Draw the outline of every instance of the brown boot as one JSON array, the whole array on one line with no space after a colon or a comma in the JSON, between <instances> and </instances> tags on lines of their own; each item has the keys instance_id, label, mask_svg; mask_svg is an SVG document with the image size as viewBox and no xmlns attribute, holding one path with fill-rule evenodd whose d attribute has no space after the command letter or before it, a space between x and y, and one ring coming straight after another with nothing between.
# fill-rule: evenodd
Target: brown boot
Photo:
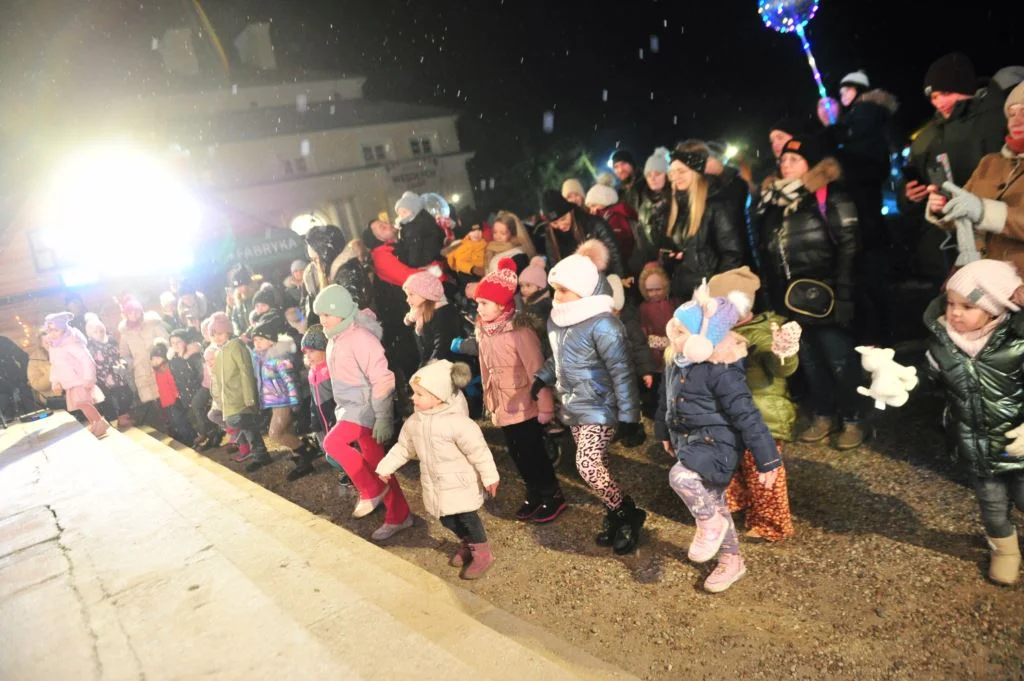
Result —
<instances>
[{"instance_id":1,"label":"brown boot","mask_svg":"<svg viewBox=\"0 0 1024 681\"><path fill-rule=\"evenodd\" d=\"M987 537L988 542L991 549L991 560L989 574L989 578L994 582L1001 585L1012 585L1018 581L1021 563L1021 554L1016 531L1011 536L1004 538L997 538Z\"/></svg>"},{"instance_id":2,"label":"brown boot","mask_svg":"<svg viewBox=\"0 0 1024 681\"><path fill-rule=\"evenodd\" d=\"M494 562L494 557L491 551L489 543L475 544L470 543L468 546L472 556L471 562L465 567L460 575L461 579L471 580L478 579L483 576Z\"/></svg>"},{"instance_id":3,"label":"brown boot","mask_svg":"<svg viewBox=\"0 0 1024 681\"><path fill-rule=\"evenodd\" d=\"M799 441L805 443L816 443L826 439L829 435L835 431L833 418L824 416L816 416L812 424L799 435Z\"/></svg>"},{"instance_id":4,"label":"brown boot","mask_svg":"<svg viewBox=\"0 0 1024 681\"><path fill-rule=\"evenodd\" d=\"M851 450L860 447L865 441L867 437L867 431L861 424L855 423L844 423L841 433L836 440L835 449L842 451Z\"/></svg>"},{"instance_id":5,"label":"brown boot","mask_svg":"<svg viewBox=\"0 0 1024 681\"><path fill-rule=\"evenodd\" d=\"M468 543L462 542L457 552L450 557L449 565L453 567L462 567L472 561L472 555Z\"/></svg>"}]
</instances>

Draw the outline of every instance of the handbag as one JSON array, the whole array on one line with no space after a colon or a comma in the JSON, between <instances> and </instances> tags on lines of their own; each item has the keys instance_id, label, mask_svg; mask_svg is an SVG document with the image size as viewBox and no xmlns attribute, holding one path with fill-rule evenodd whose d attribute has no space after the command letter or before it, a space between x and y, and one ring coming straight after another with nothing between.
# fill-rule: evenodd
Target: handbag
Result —
<instances>
[{"instance_id":1,"label":"handbag","mask_svg":"<svg viewBox=\"0 0 1024 681\"><path fill-rule=\"evenodd\" d=\"M835 306L836 297L833 289L823 282L812 279L796 279L791 281L786 291L784 301L786 308L793 312L810 317L820 319L827 318L832 312Z\"/></svg>"}]
</instances>

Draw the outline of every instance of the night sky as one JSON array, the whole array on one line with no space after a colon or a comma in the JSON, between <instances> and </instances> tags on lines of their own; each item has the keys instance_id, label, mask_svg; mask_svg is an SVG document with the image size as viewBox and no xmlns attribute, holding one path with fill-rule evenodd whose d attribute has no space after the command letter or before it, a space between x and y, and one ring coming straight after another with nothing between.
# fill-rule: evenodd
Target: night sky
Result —
<instances>
[{"instance_id":1,"label":"night sky","mask_svg":"<svg viewBox=\"0 0 1024 681\"><path fill-rule=\"evenodd\" d=\"M204 0L203 5L228 45L247 21L271 20L279 64L284 69L324 69L368 76L368 96L446 106L462 111L462 146L478 151L471 168L476 177L499 176L499 182L513 182L525 157L577 143L603 161L617 144L632 149L641 164L657 143L668 146L687 137L736 140L764 147L768 124L783 114L813 116L817 93L797 38L764 29L756 11L756 0L720 0L705 3L641 0L606 4L573 0L293 0ZM921 90L924 71L933 59L955 48L969 53L981 76L1024 59L1015 33L1024 26L1019 2L974 2L957 11L939 10L937 4L872 0L823 0L817 17L809 26L810 39L827 85L834 94L841 75L861 67L867 70L874 84L894 92L903 103L896 122L901 134L914 129L930 114ZM54 66L42 56L48 46L30 33L54 22L80 30L81 52L88 57L105 53L111 63L124 64L132 53L151 60L149 43L168 16L181 15L182 0L81 2L71 4L49 0L4 0L15 21L4 23L0 52L10 70L12 50L17 50L19 76ZM555 111L555 132L546 135L540 123L545 110ZM80 86L89 79L72 78Z\"/></svg>"}]
</instances>

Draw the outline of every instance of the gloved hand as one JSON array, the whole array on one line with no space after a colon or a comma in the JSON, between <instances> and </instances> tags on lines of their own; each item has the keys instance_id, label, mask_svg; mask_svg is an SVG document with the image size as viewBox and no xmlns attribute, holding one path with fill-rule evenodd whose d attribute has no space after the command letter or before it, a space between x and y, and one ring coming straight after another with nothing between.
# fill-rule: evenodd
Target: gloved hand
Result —
<instances>
[{"instance_id":1,"label":"gloved hand","mask_svg":"<svg viewBox=\"0 0 1024 681\"><path fill-rule=\"evenodd\" d=\"M464 340L467 339L459 338L454 338L450 344L450 348L451 352L456 353L460 353L460 349Z\"/></svg>"},{"instance_id":2,"label":"gloved hand","mask_svg":"<svg viewBox=\"0 0 1024 681\"><path fill-rule=\"evenodd\" d=\"M981 222L984 212L984 205L981 198L947 181L941 187L952 195L945 207L943 213L944 217L951 220L966 219L976 225Z\"/></svg>"},{"instance_id":3,"label":"gloved hand","mask_svg":"<svg viewBox=\"0 0 1024 681\"><path fill-rule=\"evenodd\" d=\"M789 358L798 354L800 341L802 330L799 324L791 321L786 323L780 327L777 323L771 322L772 338L772 353L784 361Z\"/></svg>"},{"instance_id":4,"label":"gloved hand","mask_svg":"<svg viewBox=\"0 0 1024 681\"><path fill-rule=\"evenodd\" d=\"M1020 425L1004 434L1010 440L1006 447L1006 453L1013 457L1024 457L1024 424Z\"/></svg>"},{"instance_id":5,"label":"gloved hand","mask_svg":"<svg viewBox=\"0 0 1024 681\"><path fill-rule=\"evenodd\" d=\"M375 441L379 444L385 444L392 438L394 431L393 418L389 417L378 417L375 421L373 426L372 435Z\"/></svg>"},{"instance_id":6,"label":"gloved hand","mask_svg":"<svg viewBox=\"0 0 1024 681\"><path fill-rule=\"evenodd\" d=\"M837 326L846 327L853 323L855 312L855 307L853 301L837 300L836 301L832 319Z\"/></svg>"},{"instance_id":7,"label":"gloved hand","mask_svg":"<svg viewBox=\"0 0 1024 681\"><path fill-rule=\"evenodd\" d=\"M478 344L476 339L472 337L467 338L459 338L453 339L450 348L452 352L472 356L478 356L479 352Z\"/></svg>"},{"instance_id":8,"label":"gloved hand","mask_svg":"<svg viewBox=\"0 0 1024 681\"><path fill-rule=\"evenodd\" d=\"M537 401L540 393L542 389L546 387L546 383L542 380L540 378L536 378L533 383L530 390L530 396L532 400Z\"/></svg>"}]
</instances>

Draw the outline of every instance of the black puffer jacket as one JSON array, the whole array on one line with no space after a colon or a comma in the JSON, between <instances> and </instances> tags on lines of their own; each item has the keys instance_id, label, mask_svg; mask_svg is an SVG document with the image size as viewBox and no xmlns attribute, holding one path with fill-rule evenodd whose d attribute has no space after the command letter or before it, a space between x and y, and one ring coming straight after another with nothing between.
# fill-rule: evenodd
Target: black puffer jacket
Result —
<instances>
[{"instance_id":1,"label":"black puffer jacket","mask_svg":"<svg viewBox=\"0 0 1024 681\"><path fill-rule=\"evenodd\" d=\"M420 353L420 364L421 368L431 361L443 359L454 361L465 361L462 355L458 355L451 350L452 341L457 338L463 338L470 334L456 306L452 304L448 304L436 309L430 321L425 323L416 338Z\"/></svg>"},{"instance_id":2,"label":"black puffer jacket","mask_svg":"<svg viewBox=\"0 0 1024 681\"><path fill-rule=\"evenodd\" d=\"M359 309L373 308L373 295L372 284L366 270L356 257L349 257L339 254L331 262L328 279L329 283L341 285L349 292ZM303 307L306 316L311 324L319 323L319 318L313 310L313 302L320 291L319 280L317 275L315 263L310 263L303 274L304 290L306 297Z\"/></svg>"},{"instance_id":3,"label":"black puffer jacket","mask_svg":"<svg viewBox=\"0 0 1024 681\"><path fill-rule=\"evenodd\" d=\"M671 236L663 235L658 247L675 252L684 252L683 260L665 259L664 264L670 275L670 285L671 297L689 301L695 288L699 286L703 279L725 271L740 267L743 263L745 237L744 227L737 222L737 214L716 178L707 178L710 184L704 212L697 234L690 238L688 232L689 209L687 192L677 192L675 199L679 207L678 214Z\"/></svg>"},{"instance_id":4,"label":"black puffer jacket","mask_svg":"<svg viewBox=\"0 0 1024 681\"><path fill-rule=\"evenodd\" d=\"M632 274L638 275L645 264L658 260L658 245L666 231L671 202L671 190L667 182L661 191L655 192L649 189L645 183L639 199L638 217L639 225L637 236L637 243L629 264Z\"/></svg>"},{"instance_id":5,"label":"black puffer jacket","mask_svg":"<svg viewBox=\"0 0 1024 681\"><path fill-rule=\"evenodd\" d=\"M444 246L445 234L433 216L424 210L416 214L411 220L400 227L400 237L395 249L395 253L403 263L410 267L417 268L422 268L442 259L441 251Z\"/></svg>"},{"instance_id":6,"label":"black puffer jacket","mask_svg":"<svg viewBox=\"0 0 1024 681\"><path fill-rule=\"evenodd\" d=\"M772 310L798 320L802 324L819 324L832 323L835 312L827 319L815 319L790 313L785 306L785 294L791 281L799 279L814 279L829 285L835 292L837 306L847 306L852 309L855 284L854 265L858 250L858 224L856 210L851 200L833 185L840 175L838 163L833 159L827 158L804 175L804 188L788 216L784 206L764 201L758 210L760 241L763 246L762 258ZM827 191L823 213L816 193L823 188Z\"/></svg>"},{"instance_id":7,"label":"black puffer jacket","mask_svg":"<svg viewBox=\"0 0 1024 681\"><path fill-rule=\"evenodd\" d=\"M824 136L827 143L836 150L837 158L841 163L845 180L854 184L869 183L880 186L887 178L890 171L890 121L898 106L896 98L885 90L877 89L865 93L854 102L850 108L843 112L834 126L828 128Z\"/></svg>"},{"instance_id":8,"label":"black puffer jacket","mask_svg":"<svg viewBox=\"0 0 1024 681\"><path fill-rule=\"evenodd\" d=\"M562 259L573 254L578 246L588 239L595 238L603 242L609 252L609 264L605 274L616 274L622 277L628 277L616 237L610 226L603 219L588 214L579 208L573 208L574 226L566 232L554 229L548 224L546 228L546 248L547 264L549 269Z\"/></svg>"}]
</instances>

